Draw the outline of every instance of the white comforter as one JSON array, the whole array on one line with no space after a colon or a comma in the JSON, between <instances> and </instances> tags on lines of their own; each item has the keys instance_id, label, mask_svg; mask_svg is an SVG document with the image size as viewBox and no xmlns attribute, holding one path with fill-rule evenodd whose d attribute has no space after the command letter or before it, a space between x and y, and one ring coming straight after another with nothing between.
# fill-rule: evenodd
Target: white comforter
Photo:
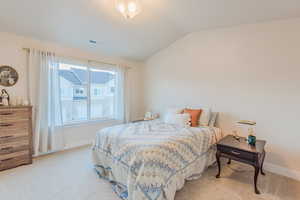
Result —
<instances>
[{"instance_id":1,"label":"white comforter","mask_svg":"<svg viewBox=\"0 0 300 200\"><path fill-rule=\"evenodd\" d=\"M158 120L127 124L105 128L98 133L93 150L93 157L96 170L100 177L107 179L112 183L114 191L123 199L132 200L173 200L175 195L176 191L182 188L185 180L192 179L199 177L205 168L214 161L214 144L221 136L220 130L216 128L202 127L197 128L185 127L180 127L164 123Z\"/></svg>"}]
</instances>

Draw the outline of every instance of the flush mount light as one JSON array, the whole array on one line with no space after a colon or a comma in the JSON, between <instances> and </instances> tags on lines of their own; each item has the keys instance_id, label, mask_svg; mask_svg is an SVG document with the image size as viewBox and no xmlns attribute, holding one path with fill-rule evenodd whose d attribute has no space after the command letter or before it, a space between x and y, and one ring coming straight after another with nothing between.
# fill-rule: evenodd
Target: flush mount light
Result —
<instances>
[{"instance_id":1,"label":"flush mount light","mask_svg":"<svg viewBox=\"0 0 300 200\"><path fill-rule=\"evenodd\" d=\"M97 41L93 40L89 40L90 45L91 44L95 44L93 45L97 44Z\"/></svg>"},{"instance_id":2,"label":"flush mount light","mask_svg":"<svg viewBox=\"0 0 300 200\"><path fill-rule=\"evenodd\" d=\"M115 0L116 8L126 19L130 19L134 17L140 13L141 11L141 5L139 1L140 0Z\"/></svg>"}]
</instances>

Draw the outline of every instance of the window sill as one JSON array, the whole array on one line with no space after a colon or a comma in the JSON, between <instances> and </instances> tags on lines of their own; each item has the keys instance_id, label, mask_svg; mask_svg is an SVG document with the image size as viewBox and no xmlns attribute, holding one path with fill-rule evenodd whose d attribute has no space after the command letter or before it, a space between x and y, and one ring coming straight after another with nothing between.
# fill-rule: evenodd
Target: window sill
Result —
<instances>
[{"instance_id":1,"label":"window sill","mask_svg":"<svg viewBox=\"0 0 300 200\"><path fill-rule=\"evenodd\" d=\"M96 120L92 120L80 122L76 122L62 125L63 126L59 126L59 127L64 128L80 126L90 125L97 124L120 124L124 123L120 120L112 119L100 119Z\"/></svg>"}]
</instances>

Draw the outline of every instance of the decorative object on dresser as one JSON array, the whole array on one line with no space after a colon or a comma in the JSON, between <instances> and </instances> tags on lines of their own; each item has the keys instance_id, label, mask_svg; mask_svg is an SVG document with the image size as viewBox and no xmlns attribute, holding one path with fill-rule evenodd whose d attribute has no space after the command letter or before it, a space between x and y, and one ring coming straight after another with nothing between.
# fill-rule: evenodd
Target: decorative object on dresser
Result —
<instances>
[{"instance_id":1,"label":"decorative object on dresser","mask_svg":"<svg viewBox=\"0 0 300 200\"><path fill-rule=\"evenodd\" d=\"M17 71L13 68L9 66L0 66L0 85L7 87L9 87L15 85L17 82L19 77Z\"/></svg>"},{"instance_id":2,"label":"decorative object on dresser","mask_svg":"<svg viewBox=\"0 0 300 200\"><path fill-rule=\"evenodd\" d=\"M6 106L10 105L10 97L8 93L5 89L2 89L0 95L0 106Z\"/></svg>"},{"instance_id":3,"label":"decorative object on dresser","mask_svg":"<svg viewBox=\"0 0 300 200\"><path fill-rule=\"evenodd\" d=\"M1 106L0 109L0 171L3 170L13 168L21 165L28 164L32 164L32 106Z\"/></svg>"},{"instance_id":4,"label":"decorative object on dresser","mask_svg":"<svg viewBox=\"0 0 300 200\"><path fill-rule=\"evenodd\" d=\"M260 194L259 190L257 188L257 180L259 172L263 175L265 175L263 171L263 165L265 157L265 152L264 148L266 143L266 141L262 140L257 140L255 146L247 143L247 139L243 137L241 137L238 139L231 135L229 135L221 139L217 144L217 150L216 157L218 165L218 173L215 178L220 178L221 168L220 161L220 157L224 157L229 159L228 164L230 164L232 159L233 160L248 164L254 167L255 171L254 176L254 182L255 192L256 194Z\"/></svg>"}]
</instances>

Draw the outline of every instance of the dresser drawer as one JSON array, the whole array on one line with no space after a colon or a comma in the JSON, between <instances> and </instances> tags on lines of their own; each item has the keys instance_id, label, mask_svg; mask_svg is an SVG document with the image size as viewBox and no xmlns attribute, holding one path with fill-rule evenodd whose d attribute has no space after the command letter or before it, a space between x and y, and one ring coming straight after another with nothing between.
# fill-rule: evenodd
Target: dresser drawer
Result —
<instances>
[{"instance_id":1,"label":"dresser drawer","mask_svg":"<svg viewBox=\"0 0 300 200\"><path fill-rule=\"evenodd\" d=\"M0 123L15 121L28 121L31 116L28 115L30 115L30 111L29 113L28 109L1 109L0 112Z\"/></svg>"},{"instance_id":2,"label":"dresser drawer","mask_svg":"<svg viewBox=\"0 0 300 200\"><path fill-rule=\"evenodd\" d=\"M7 136L0 136L0 146L1 146L5 144L11 143L16 141L27 140L29 141L30 139L30 137L24 133L24 135L19 134L15 134ZM27 132L26 134L28 134Z\"/></svg>"},{"instance_id":3,"label":"dresser drawer","mask_svg":"<svg viewBox=\"0 0 300 200\"><path fill-rule=\"evenodd\" d=\"M17 141L4 144L1 144L0 147L0 156L6 154L8 154L21 151L28 150L29 148L29 141L27 140L20 140L22 141Z\"/></svg>"},{"instance_id":4,"label":"dresser drawer","mask_svg":"<svg viewBox=\"0 0 300 200\"><path fill-rule=\"evenodd\" d=\"M30 164L31 162L31 157L27 155L23 155L21 156L20 156L0 161L0 171L3 170L13 168L17 166L19 166L25 164Z\"/></svg>"},{"instance_id":5,"label":"dresser drawer","mask_svg":"<svg viewBox=\"0 0 300 200\"><path fill-rule=\"evenodd\" d=\"M29 125L30 127L29 121L19 121L17 122L0 122L0 136L9 134L25 132L29 132Z\"/></svg>"},{"instance_id":6,"label":"dresser drawer","mask_svg":"<svg viewBox=\"0 0 300 200\"><path fill-rule=\"evenodd\" d=\"M240 159L245 159L251 161L255 160L257 156L257 154L249 152L244 151L237 149L224 146L218 145L218 147L217 147L220 152Z\"/></svg>"},{"instance_id":7,"label":"dresser drawer","mask_svg":"<svg viewBox=\"0 0 300 200\"><path fill-rule=\"evenodd\" d=\"M28 156L30 155L29 150L22 150L24 151L20 151L7 154L1 155L0 156L0 162L5 162L3 161L11 160L13 158L21 156Z\"/></svg>"}]
</instances>

